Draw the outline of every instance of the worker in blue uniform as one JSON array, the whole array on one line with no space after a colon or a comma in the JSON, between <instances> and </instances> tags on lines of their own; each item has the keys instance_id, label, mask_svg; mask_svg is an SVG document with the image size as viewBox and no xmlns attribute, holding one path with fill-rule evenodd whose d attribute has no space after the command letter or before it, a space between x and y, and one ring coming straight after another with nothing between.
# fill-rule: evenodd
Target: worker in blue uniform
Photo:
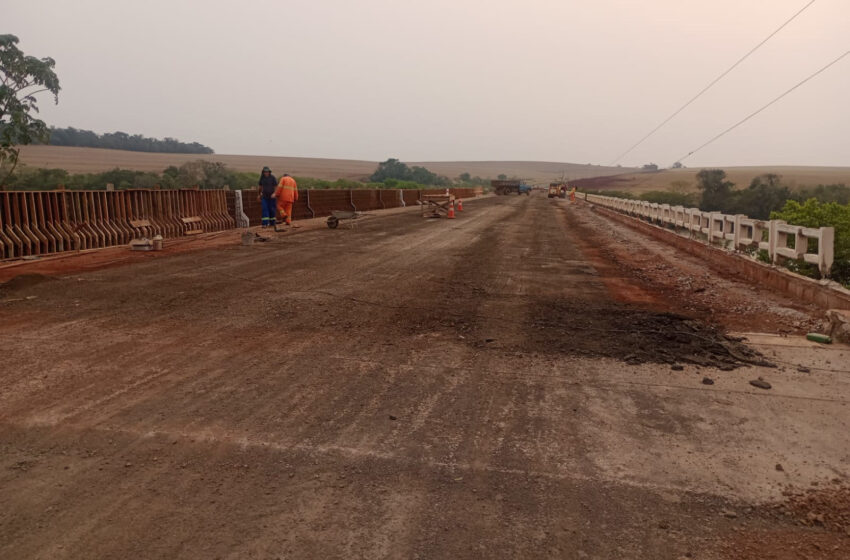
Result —
<instances>
[{"instance_id":1,"label":"worker in blue uniform","mask_svg":"<svg viewBox=\"0 0 850 560\"><path fill-rule=\"evenodd\" d=\"M276 211L277 203L275 199L275 192L278 185L277 179L271 172L270 168L266 166L262 170L260 178L258 182L258 199L262 205L262 228L273 227L276 225Z\"/></svg>"}]
</instances>

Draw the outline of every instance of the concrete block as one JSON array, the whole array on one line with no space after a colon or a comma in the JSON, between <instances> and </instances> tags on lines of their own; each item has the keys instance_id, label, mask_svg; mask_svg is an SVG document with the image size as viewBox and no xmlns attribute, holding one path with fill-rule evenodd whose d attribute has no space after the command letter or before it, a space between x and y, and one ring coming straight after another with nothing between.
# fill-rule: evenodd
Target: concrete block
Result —
<instances>
[{"instance_id":1,"label":"concrete block","mask_svg":"<svg viewBox=\"0 0 850 560\"><path fill-rule=\"evenodd\" d=\"M850 343L850 310L831 309L827 311L826 316L830 323L830 330L829 335L836 341L846 343Z\"/></svg>"}]
</instances>

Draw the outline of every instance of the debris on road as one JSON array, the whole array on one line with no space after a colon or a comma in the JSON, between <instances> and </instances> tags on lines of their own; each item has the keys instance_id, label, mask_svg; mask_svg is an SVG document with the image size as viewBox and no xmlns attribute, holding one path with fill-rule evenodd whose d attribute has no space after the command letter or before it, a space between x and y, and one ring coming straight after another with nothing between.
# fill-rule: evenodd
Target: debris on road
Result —
<instances>
[{"instance_id":1,"label":"debris on road","mask_svg":"<svg viewBox=\"0 0 850 560\"><path fill-rule=\"evenodd\" d=\"M850 530L850 485L837 479L823 488L810 488L805 490L789 487L783 491L784 501L770 506L776 514L784 516L790 515L798 524L810 527L818 526L830 531L845 534Z\"/></svg>"},{"instance_id":2,"label":"debris on road","mask_svg":"<svg viewBox=\"0 0 850 560\"><path fill-rule=\"evenodd\" d=\"M837 309L832 309L827 311L826 316L829 323L829 333L832 338L839 342L850 343L850 311Z\"/></svg>"},{"instance_id":3,"label":"debris on road","mask_svg":"<svg viewBox=\"0 0 850 560\"><path fill-rule=\"evenodd\" d=\"M749 381L749 384L755 387L763 389L768 390L772 388L771 384L761 378Z\"/></svg>"},{"instance_id":4,"label":"debris on road","mask_svg":"<svg viewBox=\"0 0 850 560\"><path fill-rule=\"evenodd\" d=\"M138 239L133 239L129 244L130 249L134 251L149 251L153 250L153 243L150 239L146 238L142 238Z\"/></svg>"},{"instance_id":5,"label":"debris on road","mask_svg":"<svg viewBox=\"0 0 850 560\"><path fill-rule=\"evenodd\" d=\"M824 335L820 333L815 333L813 332L806 335L807 340L824 344L832 344L832 339L828 335Z\"/></svg>"}]
</instances>

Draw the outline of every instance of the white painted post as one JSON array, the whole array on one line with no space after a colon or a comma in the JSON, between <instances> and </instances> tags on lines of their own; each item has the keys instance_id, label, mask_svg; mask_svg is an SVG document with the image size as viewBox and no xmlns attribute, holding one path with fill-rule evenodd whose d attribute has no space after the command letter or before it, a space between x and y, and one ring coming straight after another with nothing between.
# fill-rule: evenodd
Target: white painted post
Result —
<instances>
[{"instance_id":1,"label":"white painted post","mask_svg":"<svg viewBox=\"0 0 850 560\"><path fill-rule=\"evenodd\" d=\"M781 224L785 224L785 222L780 220L771 220L769 223L769 246L768 253L769 251L770 262L776 263L777 259L777 255L776 251L779 241L778 226Z\"/></svg>"},{"instance_id":2,"label":"white painted post","mask_svg":"<svg viewBox=\"0 0 850 560\"><path fill-rule=\"evenodd\" d=\"M828 276L830 272L834 259L834 249L835 235L833 227L824 227L820 228L821 234L818 243L818 266L820 271L823 276Z\"/></svg>"},{"instance_id":3,"label":"white painted post","mask_svg":"<svg viewBox=\"0 0 850 560\"><path fill-rule=\"evenodd\" d=\"M246 228L250 227L250 221L248 217L244 212L243 199L242 199L242 190L234 190L235 195L234 208L236 226L239 228Z\"/></svg>"}]
</instances>

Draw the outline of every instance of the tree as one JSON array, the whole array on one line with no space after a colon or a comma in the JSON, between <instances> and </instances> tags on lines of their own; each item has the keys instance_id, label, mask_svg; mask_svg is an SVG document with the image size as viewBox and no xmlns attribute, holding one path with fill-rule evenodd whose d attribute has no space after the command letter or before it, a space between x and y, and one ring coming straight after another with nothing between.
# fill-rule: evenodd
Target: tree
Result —
<instances>
[{"instance_id":1,"label":"tree","mask_svg":"<svg viewBox=\"0 0 850 560\"><path fill-rule=\"evenodd\" d=\"M802 203L790 199L780 211L771 212L770 219L784 220L792 224L811 228L828 227L835 227L834 261L831 272L832 278L846 285L850 285L850 205L842 205L834 202L826 203L821 203L814 199L810 199Z\"/></svg>"},{"instance_id":2,"label":"tree","mask_svg":"<svg viewBox=\"0 0 850 560\"><path fill-rule=\"evenodd\" d=\"M780 184L781 179L779 175L769 173L754 178L748 188L737 193L737 199L734 210L756 219L768 219L772 212L782 209L786 201L792 196L789 188Z\"/></svg>"},{"instance_id":3,"label":"tree","mask_svg":"<svg viewBox=\"0 0 850 560\"><path fill-rule=\"evenodd\" d=\"M86 130L79 130L72 127L66 128L57 128L51 127L49 143L53 145L87 147L161 153L177 153L210 154L215 153L212 149L197 142L187 143L168 137L162 140L137 134L130 135L121 131L99 135L94 132Z\"/></svg>"},{"instance_id":4,"label":"tree","mask_svg":"<svg viewBox=\"0 0 850 560\"><path fill-rule=\"evenodd\" d=\"M59 81L54 71L55 61L49 57L41 59L26 55L16 46L19 40L15 35L0 35L0 170L9 169L4 175L0 175L0 186L13 173L18 161L20 150L17 146L30 144L37 141L46 142L49 138L49 130L43 121L32 116L38 111L36 95L47 91L53 94L55 103L58 103Z\"/></svg>"},{"instance_id":5,"label":"tree","mask_svg":"<svg viewBox=\"0 0 850 560\"><path fill-rule=\"evenodd\" d=\"M412 181L421 184L443 186L449 183L448 179L438 175L430 171L426 168L418 166L409 167L404 163L395 158L391 158L386 161L379 163L378 167L369 179L370 182L384 182L388 179L394 179L400 181Z\"/></svg>"},{"instance_id":6,"label":"tree","mask_svg":"<svg viewBox=\"0 0 850 560\"><path fill-rule=\"evenodd\" d=\"M387 161L379 163L378 167L370 178L371 182L382 182L387 179L410 180L411 176L411 170L406 164L395 158L389 158Z\"/></svg>"},{"instance_id":7,"label":"tree","mask_svg":"<svg viewBox=\"0 0 850 560\"><path fill-rule=\"evenodd\" d=\"M471 177L470 173L466 172L459 175L459 179L461 182L468 183L471 181Z\"/></svg>"},{"instance_id":8,"label":"tree","mask_svg":"<svg viewBox=\"0 0 850 560\"><path fill-rule=\"evenodd\" d=\"M725 180L727 175L723 169L703 169L697 174L698 188L702 193L700 207L702 210L711 211L725 211L728 205L734 183Z\"/></svg>"},{"instance_id":9,"label":"tree","mask_svg":"<svg viewBox=\"0 0 850 560\"><path fill-rule=\"evenodd\" d=\"M497 176L497 180L503 181L507 180L507 175L505 174L500 174Z\"/></svg>"}]
</instances>

